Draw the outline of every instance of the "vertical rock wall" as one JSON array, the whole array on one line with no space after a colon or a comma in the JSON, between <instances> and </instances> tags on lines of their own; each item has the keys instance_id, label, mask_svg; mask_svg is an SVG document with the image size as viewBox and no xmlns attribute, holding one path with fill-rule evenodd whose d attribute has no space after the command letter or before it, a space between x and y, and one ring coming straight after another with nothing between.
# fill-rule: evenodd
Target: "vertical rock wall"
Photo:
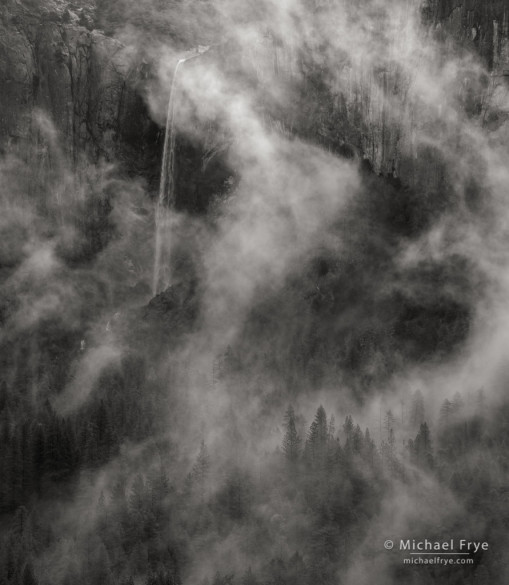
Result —
<instances>
[{"instance_id":1,"label":"vertical rock wall","mask_svg":"<svg viewBox=\"0 0 509 585\"><path fill-rule=\"evenodd\" d=\"M0 8L0 150L15 154L26 160L31 146L38 143L38 129L33 116L39 111L44 112L56 127L60 148L75 164L82 153L92 160L115 160L125 164L133 172L149 172L157 155L156 148L157 127L150 119L139 89L144 73L142 64L129 62L122 45L117 41L96 30L89 30L68 12L30 10L18 4L10 3Z\"/></svg>"}]
</instances>

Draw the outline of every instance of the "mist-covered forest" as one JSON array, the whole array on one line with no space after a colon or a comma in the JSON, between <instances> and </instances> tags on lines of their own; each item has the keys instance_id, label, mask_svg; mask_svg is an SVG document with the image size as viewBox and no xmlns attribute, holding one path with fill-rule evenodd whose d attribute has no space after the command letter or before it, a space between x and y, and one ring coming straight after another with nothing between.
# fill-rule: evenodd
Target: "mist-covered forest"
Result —
<instances>
[{"instance_id":1,"label":"mist-covered forest","mask_svg":"<svg viewBox=\"0 0 509 585\"><path fill-rule=\"evenodd\" d=\"M507 355L509 323L509 203L509 0L184 0L3 0L0 6L0 585L501 585L509 582L509 415Z\"/></svg>"}]
</instances>

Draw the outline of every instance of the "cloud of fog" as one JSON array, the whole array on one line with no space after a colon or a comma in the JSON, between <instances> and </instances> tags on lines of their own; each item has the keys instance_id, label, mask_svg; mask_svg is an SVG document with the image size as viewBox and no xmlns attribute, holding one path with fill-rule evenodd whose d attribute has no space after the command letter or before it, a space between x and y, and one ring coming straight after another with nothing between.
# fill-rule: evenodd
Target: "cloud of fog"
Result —
<instances>
[{"instance_id":1,"label":"cloud of fog","mask_svg":"<svg viewBox=\"0 0 509 585\"><path fill-rule=\"evenodd\" d=\"M67 411L82 403L106 363L119 355L121 344L108 329L108 323L123 307L126 297L132 302L132 286L139 286L138 300L148 298L148 289L142 285L149 277L146 261L151 254L150 209L146 202L144 188L136 181L127 182L120 179L114 166L104 164L92 165L83 159L75 169L66 153L60 149L60 138L51 120L43 112L34 112L34 145L29 154L31 165L9 156L3 160L0 166L2 211L1 229L2 235L2 328L0 339L6 348L22 347L27 336L31 336L32 352L37 355L48 350L49 339L56 329L61 328L61 337L69 336L66 351L76 359L76 373L69 377L69 388L56 398L62 410ZM44 387L44 381L35 379L33 388ZM52 397L47 388L42 393L42 400Z\"/></svg>"},{"instance_id":2,"label":"cloud of fog","mask_svg":"<svg viewBox=\"0 0 509 585\"><path fill-rule=\"evenodd\" d=\"M228 32L222 43L235 49L234 58L220 44L203 57L187 64L179 71L180 99L176 123L180 132L206 142L208 123L219 123L233 168L239 176L235 197L209 245L204 264L207 275L207 320L202 331L206 339L225 335L223 346L243 322L243 315L259 286L277 287L305 251L317 245L327 231L329 218L337 214L356 188L355 166L341 162L334 156L272 130L263 107L264 100L278 103L283 108L291 108L292 90L282 81L286 74L301 82L305 67L323 70L331 92L339 92L361 102L360 110L371 143L363 144L377 169L387 172L393 167L409 184L418 181L419 152L424 148L432 148L445 163L449 171L442 184L437 166L430 171L432 188L452 190L458 203L417 242L403 243L395 267L406 271L427 261L454 262L455 253L465 256L488 278L498 272L486 255L491 244L483 239L487 229L486 216L476 217L462 203L464 187L477 167L493 180L505 165L478 122L463 111L468 92L483 93L482 77L486 75L479 60L468 53L462 55L436 41L434 30L423 28L417 2L366 2L356 8L341 2L320 6L307 2L290 1L286 2L263 2L253 11L238 2L218 2L214 4L220 22ZM162 118L179 48L170 46L159 58L160 82L149 91L149 100L156 117ZM285 72L274 67L274 56L279 50L291 55L292 65ZM396 280L390 286L410 292L407 283ZM496 197L487 204L492 216ZM241 64L231 73L231 61ZM490 194L501 190L485 185ZM423 293L416 288L412 293L416 298ZM377 152L368 150L377 143ZM479 299L467 298L475 305ZM385 131L391 138L380 136Z\"/></svg>"},{"instance_id":3,"label":"cloud of fog","mask_svg":"<svg viewBox=\"0 0 509 585\"><path fill-rule=\"evenodd\" d=\"M208 53L185 64L179 71L176 126L181 135L224 152L235 175L235 188L213 223L174 212L173 234L167 234L170 248L178 234L185 234L203 270L200 276L201 311L199 325L167 359L183 367L176 394L194 416L168 430L191 459L201 438L225 459L240 458L231 446L231 425L241 427L238 448L246 466L257 464L257 457L280 441L278 411L257 422L266 394L253 398L233 383L212 381L214 361L240 336L251 308L258 298L278 290L316 248L340 246L349 234L334 235L338 220L364 188L356 159L348 161L302 137L284 131L285 125L302 123L308 112L294 112L295 95L314 70L321 72L329 93L346 95L345 116L355 118L365 131L354 146L358 155L370 158L376 172L398 175L413 188L426 181L424 191L447 191L452 202L441 218L417 238L400 238L384 286L419 300L429 293L400 275L430 262L445 265L466 257L472 267L463 295L474 314L467 343L450 360L408 366L378 388L378 397L359 406L345 388L326 388L298 400L308 421L320 400L342 417L355 408L361 422L372 427L387 408L397 409L410 392L420 387L435 418L441 401L458 390L467 393L483 385L496 396L502 391L507 375L504 364L509 318L506 302L508 289L506 184L509 178L504 125L491 134L480 117L469 112L469 100L480 101L491 91L491 109L504 113L508 101L500 86L492 88L489 74L479 59L438 42L436 32L422 24L417 2L314 3L301 0L265 1L252 8L237 0L216 0L209 11L200 13L195 2L171 9L176 28L189 31L196 44L214 45ZM39 169L48 175L46 210L29 197L18 175L20 162L4 160L1 171L9 187L1 192L3 213L0 223L6 244L1 253L12 266L3 289L17 301L2 335L8 339L53 317L76 330L75 372L55 403L61 413L73 412L85 403L105 366L120 359L125 340L109 327L114 315L148 302L153 228L142 185L117 180L114 169L90 168L88 179L74 176L58 147L58 139L50 122L39 115ZM147 100L155 119L163 126L169 91L177 59L193 48L159 35L153 46L135 20L118 37L155 59L156 79L147 85ZM423 475L423 492L414 484L391 495L368 537L371 546L382 530L405 533L415 521L414 504L426 495L426 512L437 522L445 508L457 512L457 503ZM96 253L89 266L72 267L72 254L87 242L76 221L91 199L111 202L112 239ZM205 559L207 567L231 558L242 535L233 534L223 543L215 539ZM434 151L428 178L419 173L420 155L427 149ZM470 181L476 182L480 207L473 211L465 196ZM354 559L350 575L352 584L366 581ZM123 302L132 286L141 283L143 289L135 301ZM259 374L268 394L277 390L279 380L266 380ZM291 112L279 127L274 123L278 111ZM139 3L153 17L154 5ZM318 94L308 97L310 112ZM444 293L457 296L461 286Z\"/></svg>"},{"instance_id":4,"label":"cloud of fog","mask_svg":"<svg viewBox=\"0 0 509 585\"><path fill-rule=\"evenodd\" d=\"M203 132L207 120L219 120L228 139L232 166L240 176L234 199L219 220L218 228L204 256L206 313L198 339L194 336L190 360L210 362L218 351L234 339L255 296L282 284L286 276L310 249L322 243L331 218L339 214L359 187L355 164L342 162L322 150L272 131L259 104L264 98L290 109L292 96L274 64L275 44L283 47L292 62L285 75L301 82L305 67L325 70L329 88L359 102L368 137L362 146L377 171L399 173L405 182L419 188L420 153L430 148L434 153L429 172L429 189L447 192L454 202L436 223L415 241L402 241L394 263L395 272L421 268L427 262L453 265L458 257L469 259L473 291L465 289L465 301L474 309L469 338L461 352L445 363L422 364L397 373L388 386L379 388L386 398L367 405L363 416L368 422L377 419L383 404L384 410L408 398L409 389L423 388L430 412L436 417L442 400L458 391L468 394L486 383L496 393L498 372L505 360L505 339L507 330L505 228L507 216L504 201L508 161L499 133L489 134L478 115L469 111L471 101L485 103L490 76L478 57L440 42L435 30L423 26L417 2L366 2L354 7L338 1L318 9L313 2L262 2L254 15L244 15L242 2L217 2L217 10L227 23L228 40L236 49L242 73L234 76L228 72L228 56L221 52L181 70L181 96L179 131L195 137ZM232 401L221 386L203 399L203 388L198 387L194 405L201 404L211 420L222 420ZM472 211L465 194L472 179L479 185L482 210ZM424 292L395 276L389 285L418 299L426 297ZM412 526L410 511L418 495L407 495L409 503L401 507L400 526ZM247 406L239 418L254 416L257 407ZM172 71L173 61L163 60L163 71ZM394 516L389 514L382 523L390 527ZM492 107L504 110L504 101L497 100ZM162 101L158 95L151 97L152 105ZM439 171L442 164L448 169L445 175ZM445 294L462 294L455 288ZM255 78L255 90L248 81ZM450 504L438 505L439 511Z\"/></svg>"}]
</instances>

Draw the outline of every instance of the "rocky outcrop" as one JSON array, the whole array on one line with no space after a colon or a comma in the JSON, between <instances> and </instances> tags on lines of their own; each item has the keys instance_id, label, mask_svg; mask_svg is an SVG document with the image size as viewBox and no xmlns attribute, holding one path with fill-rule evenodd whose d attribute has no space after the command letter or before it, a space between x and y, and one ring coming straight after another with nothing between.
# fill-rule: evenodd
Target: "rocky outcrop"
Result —
<instances>
[{"instance_id":1,"label":"rocky outcrop","mask_svg":"<svg viewBox=\"0 0 509 585\"><path fill-rule=\"evenodd\" d=\"M61 150L75 164L84 153L89 160L114 160L134 175L147 176L151 187L157 186L162 147L162 128L151 120L142 94L146 79L151 74L150 65L128 55L124 46L110 35L113 18L101 1L96 8L94 0L80 0L79 7L64 0L6 0L0 10L0 150L28 160L32 146L41 146L41 136L33 114L43 110L55 125ZM320 68L315 62L308 63L276 36L262 35L249 51L243 51L243 62L232 66L248 72L259 86L276 82L292 86L292 104L262 104L268 123L280 131L320 144L342 156L358 156L365 159L377 174L398 178L405 184L428 193L436 192L443 181L442 168L433 153L425 149L416 150L412 143L411 115L403 107L396 120L387 105L387 97L405 93L405 80L393 63L381 63L379 68L362 70L345 61L333 63L339 77L332 81L326 78L327 67ZM423 7L423 17L434 35L455 38L459 46L477 52L492 75L492 92L509 76L509 12L506 0L427 0ZM232 178L226 163L227 142L213 150L182 135L177 142L177 206L201 212ZM234 61L236 52L227 42L217 51L223 61ZM167 32L178 46L185 46L185 39L179 38L174 24ZM486 121L496 126L506 118L492 111ZM480 102L475 97L465 107L475 110ZM327 3L317 3L316 10L327 10ZM100 30L98 26L106 26L107 34Z\"/></svg>"},{"instance_id":2,"label":"rocky outcrop","mask_svg":"<svg viewBox=\"0 0 509 585\"><path fill-rule=\"evenodd\" d=\"M509 66L509 3L505 0L428 0L424 3L423 12L424 16L433 26L454 38L464 46L475 51L481 56L489 70L496 74L503 73Z\"/></svg>"},{"instance_id":3,"label":"rocky outcrop","mask_svg":"<svg viewBox=\"0 0 509 585\"><path fill-rule=\"evenodd\" d=\"M27 161L31 147L39 142L37 125L34 120L34 112L43 111L55 126L60 147L70 161L76 162L83 153L93 162L100 159L120 161L133 173L149 175L156 163L158 147L156 143L158 128L150 119L139 88L145 74L144 64L128 59L122 44L98 30L92 30L92 14L82 7L78 14L70 9L68 5L47 2L44 6L21 4L12 0L0 8L0 139L0 148L5 153L12 153Z\"/></svg>"}]
</instances>

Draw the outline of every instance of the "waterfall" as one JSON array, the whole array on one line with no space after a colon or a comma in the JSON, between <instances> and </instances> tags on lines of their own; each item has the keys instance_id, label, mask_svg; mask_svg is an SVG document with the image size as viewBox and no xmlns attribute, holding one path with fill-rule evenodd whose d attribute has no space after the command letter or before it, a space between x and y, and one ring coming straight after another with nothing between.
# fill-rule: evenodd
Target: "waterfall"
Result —
<instances>
[{"instance_id":1,"label":"waterfall","mask_svg":"<svg viewBox=\"0 0 509 585\"><path fill-rule=\"evenodd\" d=\"M167 112L164 143L160 177L159 193L155 218L155 249L152 294L157 295L161 276L162 239L164 234L168 232L169 215L166 206L174 204L174 167L175 145L174 117L175 113L175 97L177 85L177 77L179 68L187 59L180 59L177 63L174 72L170 93Z\"/></svg>"},{"instance_id":2,"label":"waterfall","mask_svg":"<svg viewBox=\"0 0 509 585\"><path fill-rule=\"evenodd\" d=\"M155 217L155 246L152 291L154 296L169 285L169 277L161 274L163 243L164 236L169 234L170 215L167 209L174 204L175 197L174 188L174 170L176 134L174 128L176 94L177 90L177 80L179 68L184 62L197 57L209 50L210 46L199 46L195 53L178 60L174 72L171 86L167 112L164 143L160 177L159 193ZM163 281L162 286L159 285Z\"/></svg>"}]
</instances>

